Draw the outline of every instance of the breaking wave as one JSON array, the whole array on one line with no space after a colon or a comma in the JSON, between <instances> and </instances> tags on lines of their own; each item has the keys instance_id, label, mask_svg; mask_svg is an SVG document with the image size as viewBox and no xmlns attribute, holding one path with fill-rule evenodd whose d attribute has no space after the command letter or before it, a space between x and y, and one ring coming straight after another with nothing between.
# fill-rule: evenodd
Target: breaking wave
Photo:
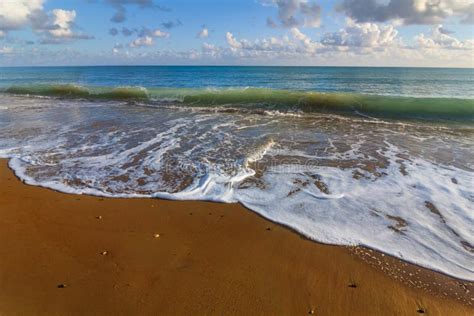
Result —
<instances>
[{"instance_id":1,"label":"breaking wave","mask_svg":"<svg viewBox=\"0 0 474 316\"><path fill-rule=\"evenodd\" d=\"M152 105L160 105L164 103L172 103L187 106L235 108L244 110L255 109L266 111L295 111L307 113L343 113L381 117L435 119L474 120L474 99L444 98L421 98L417 97L373 95L342 93L325 93L255 88L235 89L178 89L131 87L87 87L76 85L41 85L13 86L2 90L9 94L92 100L104 100L135 101L142 102Z\"/></svg>"}]
</instances>

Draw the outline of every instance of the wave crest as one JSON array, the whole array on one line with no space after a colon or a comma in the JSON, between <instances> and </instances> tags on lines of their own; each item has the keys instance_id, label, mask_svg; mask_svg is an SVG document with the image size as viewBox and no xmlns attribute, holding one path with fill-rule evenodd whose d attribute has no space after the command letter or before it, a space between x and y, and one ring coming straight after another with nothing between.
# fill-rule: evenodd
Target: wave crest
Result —
<instances>
[{"instance_id":1,"label":"wave crest","mask_svg":"<svg viewBox=\"0 0 474 316\"><path fill-rule=\"evenodd\" d=\"M398 96L368 95L344 93L326 93L285 90L279 90L255 88L235 89L176 89L132 87L86 87L67 84L69 85L47 85L13 86L2 91L10 94L67 98L76 98L95 100L133 100L155 104L168 103L172 102L187 106L212 107L228 107L246 109L255 109L285 111L294 111L310 113L315 112L336 112L383 117L474 120L474 99L442 98L419 98Z\"/></svg>"}]
</instances>

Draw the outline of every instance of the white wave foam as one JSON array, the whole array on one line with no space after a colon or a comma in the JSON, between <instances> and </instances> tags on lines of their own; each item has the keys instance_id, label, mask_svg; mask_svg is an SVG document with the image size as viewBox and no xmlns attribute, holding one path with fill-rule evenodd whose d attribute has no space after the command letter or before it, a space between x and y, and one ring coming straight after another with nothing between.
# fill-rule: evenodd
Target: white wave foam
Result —
<instances>
[{"instance_id":1,"label":"white wave foam","mask_svg":"<svg viewBox=\"0 0 474 316\"><path fill-rule=\"evenodd\" d=\"M363 245L429 268L468 280L474 280L473 253L463 248L462 241L474 245L474 213L465 211L472 207L473 188L460 187L451 181L454 177L460 182L469 183L473 176L468 172L451 167L441 167L420 159L415 159L406 168L407 176L400 172L396 155L400 151L392 145L385 154L390 160L390 167L385 171L388 175L375 179L371 178L355 180L352 169L344 170L336 168L318 166L309 173L283 173L281 169L277 173L269 172L264 175L265 190L255 187L241 190L237 194L238 201L267 218L295 229L307 237L320 242L343 245ZM330 193L326 194L312 183L316 174L327 186ZM434 214L426 205L427 201L436 206L441 215ZM296 186L295 183L309 183L305 186Z\"/></svg>"},{"instance_id":2,"label":"white wave foam","mask_svg":"<svg viewBox=\"0 0 474 316\"><path fill-rule=\"evenodd\" d=\"M249 163L252 163L261 160L272 147L276 144L273 139L270 139L269 141L247 157L245 162L244 164L247 168Z\"/></svg>"}]
</instances>

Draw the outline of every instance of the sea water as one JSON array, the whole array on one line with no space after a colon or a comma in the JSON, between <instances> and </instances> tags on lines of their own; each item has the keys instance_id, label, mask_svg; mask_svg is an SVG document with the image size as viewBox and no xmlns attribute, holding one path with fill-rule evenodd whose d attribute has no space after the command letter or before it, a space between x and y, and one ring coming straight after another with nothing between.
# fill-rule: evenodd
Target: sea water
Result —
<instances>
[{"instance_id":1,"label":"sea water","mask_svg":"<svg viewBox=\"0 0 474 316\"><path fill-rule=\"evenodd\" d=\"M230 203L238 202L267 218L290 227L316 241L344 245L363 245L420 265L463 279L474 281L474 69L359 68L277 67L52 67L48 68L0 68L0 157L10 158L10 166L25 183L71 193L116 197L151 197L187 200L206 200Z\"/></svg>"}]
</instances>

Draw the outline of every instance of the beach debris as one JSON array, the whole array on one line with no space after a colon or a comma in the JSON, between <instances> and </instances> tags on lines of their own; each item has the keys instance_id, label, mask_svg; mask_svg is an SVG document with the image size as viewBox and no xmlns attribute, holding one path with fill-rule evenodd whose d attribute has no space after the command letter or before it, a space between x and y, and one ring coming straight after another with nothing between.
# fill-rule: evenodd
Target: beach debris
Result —
<instances>
[{"instance_id":1,"label":"beach debris","mask_svg":"<svg viewBox=\"0 0 474 316\"><path fill-rule=\"evenodd\" d=\"M267 231L271 231L271 228L269 227L266 228Z\"/></svg>"},{"instance_id":2,"label":"beach debris","mask_svg":"<svg viewBox=\"0 0 474 316\"><path fill-rule=\"evenodd\" d=\"M423 314L427 311L425 309L420 307L420 308L417 309L417 313L422 314Z\"/></svg>"},{"instance_id":3,"label":"beach debris","mask_svg":"<svg viewBox=\"0 0 474 316\"><path fill-rule=\"evenodd\" d=\"M155 235L154 233L154 238L159 238L160 236L160 234L156 233Z\"/></svg>"},{"instance_id":4,"label":"beach debris","mask_svg":"<svg viewBox=\"0 0 474 316\"><path fill-rule=\"evenodd\" d=\"M353 288L357 288L357 286L356 282L352 281L351 280L348 286L348 287Z\"/></svg>"},{"instance_id":5,"label":"beach debris","mask_svg":"<svg viewBox=\"0 0 474 316\"><path fill-rule=\"evenodd\" d=\"M308 314L312 314L311 315L315 313L315 310L314 309L310 309L308 313Z\"/></svg>"},{"instance_id":6,"label":"beach debris","mask_svg":"<svg viewBox=\"0 0 474 316\"><path fill-rule=\"evenodd\" d=\"M99 253L104 256L108 254L108 252L106 251L102 251L104 252Z\"/></svg>"},{"instance_id":7,"label":"beach debris","mask_svg":"<svg viewBox=\"0 0 474 316\"><path fill-rule=\"evenodd\" d=\"M65 288L68 286L66 284L60 283L62 284L59 284L58 283L57 288Z\"/></svg>"},{"instance_id":8,"label":"beach debris","mask_svg":"<svg viewBox=\"0 0 474 316\"><path fill-rule=\"evenodd\" d=\"M97 218L95 219L100 219L98 220L102 219L102 216L100 215L95 217Z\"/></svg>"}]
</instances>

